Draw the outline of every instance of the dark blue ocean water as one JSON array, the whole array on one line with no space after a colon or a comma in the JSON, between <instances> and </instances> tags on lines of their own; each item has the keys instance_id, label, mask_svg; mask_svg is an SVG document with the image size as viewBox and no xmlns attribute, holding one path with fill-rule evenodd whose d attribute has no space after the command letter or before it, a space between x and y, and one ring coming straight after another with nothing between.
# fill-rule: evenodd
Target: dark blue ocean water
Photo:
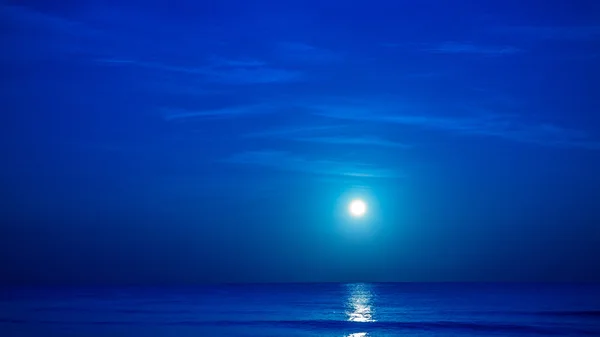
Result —
<instances>
[{"instance_id":1,"label":"dark blue ocean water","mask_svg":"<svg viewBox=\"0 0 600 337\"><path fill-rule=\"evenodd\" d=\"M600 285L532 284L282 284L207 286L188 288L53 288L3 289L0 298L0 336L282 336L348 336L355 337L378 336L600 336Z\"/></svg>"}]
</instances>

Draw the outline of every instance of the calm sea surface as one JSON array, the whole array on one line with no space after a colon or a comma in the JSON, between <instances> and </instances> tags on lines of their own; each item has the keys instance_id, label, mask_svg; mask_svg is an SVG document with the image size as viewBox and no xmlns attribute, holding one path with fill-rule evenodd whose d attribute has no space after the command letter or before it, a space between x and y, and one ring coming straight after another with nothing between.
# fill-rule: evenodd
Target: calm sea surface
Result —
<instances>
[{"instance_id":1,"label":"calm sea surface","mask_svg":"<svg viewBox=\"0 0 600 337\"><path fill-rule=\"evenodd\" d=\"M52 288L4 289L0 292L0 336L271 336L341 336L356 337L379 336L600 336L600 285L550 284L292 284L208 286L189 288Z\"/></svg>"}]
</instances>

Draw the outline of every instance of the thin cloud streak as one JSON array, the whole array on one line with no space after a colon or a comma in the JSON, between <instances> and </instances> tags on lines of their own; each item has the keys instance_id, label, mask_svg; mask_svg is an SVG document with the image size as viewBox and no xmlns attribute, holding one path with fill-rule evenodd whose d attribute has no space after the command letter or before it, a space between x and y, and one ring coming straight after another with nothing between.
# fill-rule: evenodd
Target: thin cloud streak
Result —
<instances>
[{"instance_id":1,"label":"thin cloud streak","mask_svg":"<svg viewBox=\"0 0 600 337\"><path fill-rule=\"evenodd\" d=\"M257 105L244 106L236 107L232 107L220 109L200 110L198 111L174 108L168 108L162 109L163 114L165 121L171 121L204 118L228 118L259 114L274 113L283 109L281 106L270 104L259 104Z\"/></svg>"},{"instance_id":2,"label":"thin cloud streak","mask_svg":"<svg viewBox=\"0 0 600 337\"><path fill-rule=\"evenodd\" d=\"M78 36L92 34L97 34L98 32L79 22L70 20L62 17L49 14L34 10L24 6L10 5L0 3L0 18L4 25L12 25L20 27L34 28L42 32L48 32L67 35Z\"/></svg>"},{"instance_id":3,"label":"thin cloud streak","mask_svg":"<svg viewBox=\"0 0 600 337\"><path fill-rule=\"evenodd\" d=\"M277 52L282 59L286 60L304 63L328 63L340 60L342 57L337 53L330 50L299 42L286 42L278 44Z\"/></svg>"},{"instance_id":4,"label":"thin cloud streak","mask_svg":"<svg viewBox=\"0 0 600 337\"><path fill-rule=\"evenodd\" d=\"M267 65L267 63L263 61L252 59L239 59L235 60L233 59L217 58L212 59L212 65L216 67L246 67L253 68L262 67Z\"/></svg>"},{"instance_id":5,"label":"thin cloud streak","mask_svg":"<svg viewBox=\"0 0 600 337\"><path fill-rule=\"evenodd\" d=\"M102 32L91 27L82 22L65 18L51 13L38 11L27 6L0 4L0 42L3 46L2 55L2 60L6 63L27 65L31 62L44 62L50 60L60 60L66 57L76 57L89 54L91 49L94 49L99 39L105 37Z\"/></svg>"},{"instance_id":6,"label":"thin cloud streak","mask_svg":"<svg viewBox=\"0 0 600 337\"><path fill-rule=\"evenodd\" d=\"M540 39L545 40L569 40L592 41L600 40L600 26L505 26L495 28L493 32L504 34L518 35L523 37Z\"/></svg>"},{"instance_id":7,"label":"thin cloud streak","mask_svg":"<svg viewBox=\"0 0 600 337\"><path fill-rule=\"evenodd\" d=\"M317 106L314 111L317 115L336 119L388 123L417 127L425 129L436 130L463 135L475 135L495 137L519 142L536 144L553 147L594 149L600 149L600 142L592 139L583 131L569 129L550 124L530 124L522 122L516 117L490 115L481 117L447 117L427 115L405 114L398 114L399 108L395 109L392 107L387 109L350 106L346 109L342 106Z\"/></svg>"},{"instance_id":8,"label":"thin cloud streak","mask_svg":"<svg viewBox=\"0 0 600 337\"><path fill-rule=\"evenodd\" d=\"M220 70L212 70L206 73L208 81L225 84L258 84L281 83L295 82L303 80L303 74L299 71L289 70L277 68L261 67L259 68L240 68Z\"/></svg>"},{"instance_id":9,"label":"thin cloud streak","mask_svg":"<svg viewBox=\"0 0 600 337\"><path fill-rule=\"evenodd\" d=\"M151 62L147 62L129 59L110 58L108 59L98 59L93 62L100 64L115 66L120 66L124 67L129 66L148 69L182 73L200 75L205 75L209 73L210 69L206 67L188 67L176 66L159 63Z\"/></svg>"},{"instance_id":10,"label":"thin cloud streak","mask_svg":"<svg viewBox=\"0 0 600 337\"><path fill-rule=\"evenodd\" d=\"M370 136L359 136L337 135L332 135L330 131L336 131L348 127L345 125L326 125L324 126L316 126L290 127L263 131L246 134L244 137L249 138L260 138L279 139L291 141L338 145L347 145L376 146L402 148L408 148L413 147L408 144L386 140L378 137Z\"/></svg>"},{"instance_id":11,"label":"thin cloud streak","mask_svg":"<svg viewBox=\"0 0 600 337\"><path fill-rule=\"evenodd\" d=\"M425 49L425 51L442 54L476 54L493 56L497 56L515 54L516 54L522 51L517 48L510 46L486 46L463 43L453 42L445 42L441 44L430 48Z\"/></svg>"},{"instance_id":12,"label":"thin cloud streak","mask_svg":"<svg viewBox=\"0 0 600 337\"><path fill-rule=\"evenodd\" d=\"M130 66L154 70L183 73L186 74L203 76L207 82L227 84L257 84L280 83L293 82L302 80L303 76L301 72L297 71L270 67L262 65L258 63L247 63L244 61L227 61L227 67L209 65L202 67L194 67L178 66L160 63L115 58L115 59L96 59L95 63L116 66Z\"/></svg>"},{"instance_id":13,"label":"thin cloud streak","mask_svg":"<svg viewBox=\"0 0 600 337\"><path fill-rule=\"evenodd\" d=\"M331 160L312 160L283 151L275 151L265 150L263 151L251 151L234 154L223 161L233 164L256 166L285 171L305 173L320 175L327 175L370 178L396 178L400 177L396 171L377 168L361 164L344 162Z\"/></svg>"},{"instance_id":14,"label":"thin cloud streak","mask_svg":"<svg viewBox=\"0 0 600 337\"><path fill-rule=\"evenodd\" d=\"M344 125L324 125L322 126L309 126L287 127L271 129L262 131L249 133L244 135L244 137L249 138L279 138L286 137L292 135L312 134L316 132L334 130L347 127Z\"/></svg>"},{"instance_id":15,"label":"thin cloud streak","mask_svg":"<svg viewBox=\"0 0 600 337\"><path fill-rule=\"evenodd\" d=\"M346 145L353 145L376 146L388 147L401 148L411 148L412 146L408 144L397 142L387 140L376 137L357 137L335 136L328 137L291 137L290 139L295 141L304 142L308 142L325 144Z\"/></svg>"},{"instance_id":16,"label":"thin cloud streak","mask_svg":"<svg viewBox=\"0 0 600 337\"><path fill-rule=\"evenodd\" d=\"M104 31L96 30L86 24L37 11L23 6L16 6L0 4L0 17L1 21L20 35L11 34L10 38L15 41L7 41L8 44L18 44L19 48L11 48L10 52L15 53L15 59L23 58L23 54L35 55L39 53L38 49L27 44L28 50L20 44L21 40L32 41L44 46L50 45L57 52L91 56L87 61L97 65L130 68L137 68L155 71L177 73L197 76L206 83L232 85L275 84L298 82L306 79L305 74L299 70L269 65L265 61L254 59L229 59L214 57L196 65L180 65L167 61L145 61L134 55L139 53L130 49L128 45L121 43L119 48L113 43L107 43L107 39L113 42L122 32L110 30ZM322 59L327 54L322 50L309 48L298 55L311 55ZM78 49L83 37L87 38L85 50ZM135 35L128 35L130 39L135 39L137 45L140 36ZM52 39L59 38L59 43Z\"/></svg>"}]
</instances>

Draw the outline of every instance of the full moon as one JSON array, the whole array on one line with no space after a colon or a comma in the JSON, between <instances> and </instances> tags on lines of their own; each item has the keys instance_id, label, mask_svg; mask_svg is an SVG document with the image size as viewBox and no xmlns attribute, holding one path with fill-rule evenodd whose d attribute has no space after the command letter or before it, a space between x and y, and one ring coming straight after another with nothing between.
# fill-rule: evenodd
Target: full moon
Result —
<instances>
[{"instance_id":1,"label":"full moon","mask_svg":"<svg viewBox=\"0 0 600 337\"><path fill-rule=\"evenodd\" d=\"M352 216L356 217L360 217L364 215L366 213L367 207L364 201L357 199L352 201L349 205L349 211Z\"/></svg>"}]
</instances>

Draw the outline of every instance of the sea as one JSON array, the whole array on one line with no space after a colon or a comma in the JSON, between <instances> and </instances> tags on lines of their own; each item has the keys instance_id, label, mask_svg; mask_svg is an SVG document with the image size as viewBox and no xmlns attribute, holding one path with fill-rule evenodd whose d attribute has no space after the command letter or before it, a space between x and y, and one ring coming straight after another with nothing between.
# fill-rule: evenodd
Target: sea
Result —
<instances>
[{"instance_id":1,"label":"sea","mask_svg":"<svg viewBox=\"0 0 600 337\"><path fill-rule=\"evenodd\" d=\"M511 283L493 284L471 283L367 283L345 284L327 283L323 284L257 284L213 285L190 287L5 288L0 291L0 337L100 336L173 337L195 336L341 336L348 337L395 336L600 336L600 284L523 284Z\"/></svg>"}]
</instances>

